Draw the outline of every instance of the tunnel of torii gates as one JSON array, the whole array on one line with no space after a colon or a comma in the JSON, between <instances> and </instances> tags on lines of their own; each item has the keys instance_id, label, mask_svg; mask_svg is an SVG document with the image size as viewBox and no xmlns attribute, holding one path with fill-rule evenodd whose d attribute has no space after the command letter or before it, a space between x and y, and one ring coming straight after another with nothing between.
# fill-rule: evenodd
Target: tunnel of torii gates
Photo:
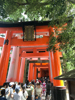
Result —
<instances>
[{"instance_id":1,"label":"tunnel of torii gates","mask_svg":"<svg viewBox=\"0 0 75 100\"><path fill-rule=\"evenodd\" d=\"M30 81L34 79L35 81L37 77L37 68L39 72L38 74L38 78L46 76L49 76L50 81L52 82L54 86L64 86L63 81L59 80L54 80L54 77L61 75L62 71L61 70L61 66L60 57L62 57L62 53L58 51L55 52L55 53L52 51L46 51L47 47L48 47L49 37L54 30L55 27L48 27L49 21L40 22L34 21L36 22L32 21L34 22L28 22L10 23L0 23L0 34L5 34L5 38L0 37L0 47L3 47L0 59L0 86L4 84L3 83L7 81L8 82L14 81L15 82L19 82L23 83L24 75L25 69L26 71L25 64L26 60L30 61L29 62L28 77L29 82ZM30 25L36 26L36 30L34 30L34 32L36 36L36 40L32 41L23 41L22 37L23 37L24 30L22 29L26 26L32 26ZM9 56L10 58L11 56L10 67L9 65L9 70L8 70ZM37 38L37 36L41 36L40 35L44 36L41 38ZM10 50L12 50L12 54L10 54ZM57 44L54 46L58 46L58 44ZM8 71L8 75L7 73L7 69Z\"/></svg>"}]
</instances>

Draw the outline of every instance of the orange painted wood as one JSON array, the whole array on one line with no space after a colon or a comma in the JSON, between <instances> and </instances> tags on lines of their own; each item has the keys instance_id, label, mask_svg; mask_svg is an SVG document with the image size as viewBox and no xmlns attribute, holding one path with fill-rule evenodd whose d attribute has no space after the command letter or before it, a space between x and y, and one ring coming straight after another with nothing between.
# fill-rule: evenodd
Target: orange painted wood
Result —
<instances>
[{"instance_id":1,"label":"orange painted wood","mask_svg":"<svg viewBox=\"0 0 75 100\"><path fill-rule=\"evenodd\" d=\"M47 66L45 67L38 67L36 68L46 69L50 67ZM36 67L36 66L35 65L35 67Z\"/></svg>"},{"instance_id":2,"label":"orange painted wood","mask_svg":"<svg viewBox=\"0 0 75 100\"><path fill-rule=\"evenodd\" d=\"M56 76L55 72L56 74L54 62L54 57L53 52L50 52L51 58L52 69L53 81L53 85L56 86L56 80L54 80L54 76L55 78Z\"/></svg>"},{"instance_id":3,"label":"orange painted wood","mask_svg":"<svg viewBox=\"0 0 75 100\"><path fill-rule=\"evenodd\" d=\"M48 57L48 55L49 57L48 52L42 53L27 53L23 52L21 55L21 57L32 58L33 57L37 58L38 57Z\"/></svg>"},{"instance_id":4,"label":"orange painted wood","mask_svg":"<svg viewBox=\"0 0 75 100\"><path fill-rule=\"evenodd\" d=\"M50 64L48 68L49 70L49 79L51 82L51 77L50 68Z\"/></svg>"},{"instance_id":5,"label":"orange painted wood","mask_svg":"<svg viewBox=\"0 0 75 100\"><path fill-rule=\"evenodd\" d=\"M41 71L39 67L38 69L39 73L38 74L38 78L41 78L41 72L39 71Z\"/></svg>"},{"instance_id":6,"label":"orange painted wood","mask_svg":"<svg viewBox=\"0 0 75 100\"><path fill-rule=\"evenodd\" d=\"M19 82L19 77L20 71L21 61L21 57L19 57L18 65L17 76L16 75L17 79L16 81Z\"/></svg>"},{"instance_id":7,"label":"orange painted wood","mask_svg":"<svg viewBox=\"0 0 75 100\"><path fill-rule=\"evenodd\" d=\"M36 78L37 73L37 69L38 68L34 67L34 78L35 82L36 80L37 76Z\"/></svg>"},{"instance_id":8,"label":"orange painted wood","mask_svg":"<svg viewBox=\"0 0 75 100\"><path fill-rule=\"evenodd\" d=\"M42 65L49 65L49 63L42 63Z\"/></svg>"},{"instance_id":9,"label":"orange painted wood","mask_svg":"<svg viewBox=\"0 0 75 100\"><path fill-rule=\"evenodd\" d=\"M7 82L16 82L17 76L18 66L19 54L19 47L13 47L13 50L11 59L9 69L7 78Z\"/></svg>"},{"instance_id":10,"label":"orange painted wood","mask_svg":"<svg viewBox=\"0 0 75 100\"><path fill-rule=\"evenodd\" d=\"M54 54L54 60L55 72L55 77L61 75L62 73L60 60L59 56L59 52L57 50ZM64 85L63 81L59 80L56 81L56 86L64 86Z\"/></svg>"},{"instance_id":11,"label":"orange painted wood","mask_svg":"<svg viewBox=\"0 0 75 100\"><path fill-rule=\"evenodd\" d=\"M23 39L19 39L13 38L12 37L10 45L13 46L28 46L26 47L31 46L35 46L33 47L38 46L48 46L49 36L44 36L43 38L39 38L35 40L37 41L25 41L24 43ZM3 46L3 41L5 40L1 38L0 41L0 46Z\"/></svg>"},{"instance_id":12,"label":"orange painted wood","mask_svg":"<svg viewBox=\"0 0 75 100\"><path fill-rule=\"evenodd\" d=\"M19 77L19 82L23 83L24 72L25 66L25 58L22 58L21 63L21 65Z\"/></svg>"},{"instance_id":13,"label":"orange painted wood","mask_svg":"<svg viewBox=\"0 0 75 100\"><path fill-rule=\"evenodd\" d=\"M35 40L37 41L25 41L24 43L23 39L12 39L11 41L11 45L14 46L42 46L40 45L45 46L47 46L48 45L49 37L47 36L42 37L44 38L39 38Z\"/></svg>"},{"instance_id":14,"label":"orange painted wood","mask_svg":"<svg viewBox=\"0 0 75 100\"><path fill-rule=\"evenodd\" d=\"M10 42L11 46L25 46L28 48L21 49L21 56L19 57L29 57L27 58L36 57L44 57L42 58L47 57L48 59L49 55L47 51L44 53L38 53L37 50L37 46L40 46L40 48L44 48L41 46L48 46L49 37L48 36L44 36L43 38L36 39L36 41L28 41L24 42L23 39L19 39L13 38L11 40L11 44ZM23 27L17 27L13 28L15 27L11 28L0 28L0 32L3 33L5 33L7 29L9 30L7 31L11 30L13 32L10 34L17 33L23 33L22 28ZM53 28L46 26L36 26L36 32L46 32L47 31L48 32L49 30L51 36L51 33L53 29ZM55 65L56 67L55 63L56 64L59 66L60 64L59 65L60 60L59 60L56 62L56 59L58 59L57 56L60 55L56 53L55 55L54 53L54 62L51 63L54 63L54 67ZM60 66L59 68L58 66L58 70L57 72L57 67L54 68L56 68L55 71L55 72L54 76L59 75L60 75ZM32 49L33 51L33 53L31 53L27 54L24 50L25 50L29 49L28 50ZM57 82L59 81L55 81L58 83L55 83L55 86L61 85L61 83L60 85L61 81ZM34 79L36 79L36 67L35 66L34 71L35 69L34 76L35 74ZM3 45L3 41L5 40L1 39L0 42L2 43L0 45ZM32 73L33 71L30 72L29 70L29 73ZM8 52L11 50L9 49L7 52ZM8 61L5 63L8 64ZM50 77L50 73L49 71L49 75ZM31 76L28 77L31 78ZM25 52L22 52L23 51ZM6 58L6 55L5 56Z\"/></svg>"},{"instance_id":15,"label":"orange painted wood","mask_svg":"<svg viewBox=\"0 0 75 100\"><path fill-rule=\"evenodd\" d=\"M9 40L8 46L7 44L3 44L2 54L1 54L0 67L0 85L4 85L3 84L6 80L6 78L8 66L9 58L11 45L10 47L11 34L10 31L6 31L6 35L5 40L9 39L7 40Z\"/></svg>"},{"instance_id":16,"label":"orange painted wood","mask_svg":"<svg viewBox=\"0 0 75 100\"><path fill-rule=\"evenodd\" d=\"M50 64L46 65L35 65L35 67L48 67L49 65Z\"/></svg>"},{"instance_id":17,"label":"orange painted wood","mask_svg":"<svg viewBox=\"0 0 75 100\"><path fill-rule=\"evenodd\" d=\"M12 27L8 28L10 27L5 28L1 28L0 26L0 33L3 34L1 33L6 33L7 29L9 31L13 31L15 34L15 32L18 33L20 32L23 33L22 28L23 27ZM10 32L10 34L11 34L11 33Z\"/></svg>"},{"instance_id":18,"label":"orange painted wood","mask_svg":"<svg viewBox=\"0 0 75 100\"><path fill-rule=\"evenodd\" d=\"M28 74L28 79L30 83L30 63L29 65Z\"/></svg>"},{"instance_id":19,"label":"orange painted wood","mask_svg":"<svg viewBox=\"0 0 75 100\"><path fill-rule=\"evenodd\" d=\"M60 59L59 51L56 51L53 55L53 56L52 60L54 60L50 62L52 62L52 66L54 66L51 68L55 71L51 71L53 72L53 78L62 74L61 66ZM64 86L63 81L59 80L54 81L53 79L53 81L55 86ZM50 33L54 32L53 28L51 28L50 31ZM58 48L58 44L56 44L55 47ZM58 27L53 27L56 28ZM56 34L55 32L54 35ZM55 64L53 64L53 63L54 63Z\"/></svg>"},{"instance_id":20,"label":"orange painted wood","mask_svg":"<svg viewBox=\"0 0 75 100\"><path fill-rule=\"evenodd\" d=\"M20 50L21 52L26 51L34 51L34 53L36 49L36 53L38 51L39 52L40 51L44 51L45 50L46 52L47 46L42 47L40 46L36 46L38 47L35 46L33 47L20 47Z\"/></svg>"},{"instance_id":21,"label":"orange painted wood","mask_svg":"<svg viewBox=\"0 0 75 100\"><path fill-rule=\"evenodd\" d=\"M3 46L4 40L5 39L0 37L0 46Z\"/></svg>"},{"instance_id":22,"label":"orange painted wood","mask_svg":"<svg viewBox=\"0 0 75 100\"><path fill-rule=\"evenodd\" d=\"M35 63L35 66L40 66L42 64L40 63Z\"/></svg>"},{"instance_id":23,"label":"orange painted wood","mask_svg":"<svg viewBox=\"0 0 75 100\"><path fill-rule=\"evenodd\" d=\"M30 73L29 77L31 77L29 79L30 83L33 79L33 63L30 63L30 71L29 75Z\"/></svg>"},{"instance_id":24,"label":"orange painted wood","mask_svg":"<svg viewBox=\"0 0 75 100\"><path fill-rule=\"evenodd\" d=\"M36 33L36 35L39 35L39 32L38 34L37 31L38 33L39 31L41 36L43 34L41 32L49 32L49 29L36 29ZM44 36L46 33L43 33ZM34 32L35 32L35 31L34 30Z\"/></svg>"},{"instance_id":25,"label":"orange painted wood","mask_svg":"<svg viewBox=\"0 0 75 100\"><path fill-rule=\"evenodd\" d=\"M59 57L62 57L63 56L61 51L60 53L59 51Z\"/></svg>"},{"instance_id":26,"label":"orange painted wood","mask_svg":"<svg viewBox=\"0 0 75 100\"><path fill-rule=\"evenodd\" d=\"M47 24L46 26L36 26L36 29L50 29L51 27L50 28Z\"/></svg>"},{"instance_id":27,"label":"orange painted wood","mask_svg":"<svg viewBox=\"0 0 75 100\"><path fill-rule=\"evenodd\" d=\"M48 63L35 63L35 67L36 65L43 66L48 66L50 64Z\"/></svg>"},{"instance_id":28,"label":"orange painted wood","mask_svg":"<svg viewBox=\"0 0 75 100\"><path fill-rule=\"evenodd\" d=\"M2 28L0 26L0 33L5 33L7 29L9 31L10 30L14 32L15 33L23 33L23 31L22 27L8 27L4 28L6 27ZM39 29L40 31L44 30L43 32L48 30L50 27L49 28L47 24L46 26L36 26L36 30L38 31ZM40 29L41 29L42 30L40 30Z\"/></svg>"}]
</instances>

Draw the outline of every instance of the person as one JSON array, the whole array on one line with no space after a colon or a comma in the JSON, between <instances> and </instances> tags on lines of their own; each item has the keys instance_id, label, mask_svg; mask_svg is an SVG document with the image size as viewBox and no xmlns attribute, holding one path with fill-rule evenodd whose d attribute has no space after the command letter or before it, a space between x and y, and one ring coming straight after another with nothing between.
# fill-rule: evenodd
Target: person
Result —
<instances>
[{"instance_id":1,"label":"person","mask_svg":"<svg viewBox=\"0 0 75 100\"><path fill-rule=\"evenodd\" d=\"M51 83L49 79L48 82L46 86L46 96L48 99L51 98L50 95L51 87Z\"/></svg>"},{"instance_id":2,"label":"person","mask_svg":"<svg viewBox=\"0 0 75 100\"><path fill-rule=\"evenodd\" d=\"M10 85L9 90L10 88L10 94L8 98L8 100L13 100L13 88L14 82L10 82L9 85Z\"/></svg>"},{"instance_id":3,"label":"person","mask_svg":"<svg viewBox=\"0 0 75 100\"><path fill-rule=\"evenodd\" d=\"M2 88L6 89L6 82L5 82L2 87Z\"/></svg>"},{"instance_id":4,"label":"person","mask_svg":"<svg viewBox=\"0 0 75 100\"><path fill-rule=\"evenodd\" d=\"M43 95L45 95L46 91L46 84L44 79L42 86L43 90Z\"/></svg>"},{"instance_id":5,"label":"person","mask_svg":"<svg viewBox=\"0 0 75 100\"><path fill-rule=\"evenodd\" d=\"M21 100L21 95L19 93L19 87L16 87L15 90L15 94L14 92L13 99L16 100Z\"/></svg>"},{"instance_id":6,"label":"person","mask_svg":"<svg viewBox=\"0 0 75 100\"><path fill-rule=\"evenodd\" d=\"M41 81L43 84L43 78L41 76Z\"/></svg>"},{"instance_id":7,"label":"person","mask_svg":"<svg viewBox=\"0 0 75 100\"><path fill-rule=\"evenodd\" d=\"M54 87L52 82L51 87L51 100L54 100Z\"/></svg>"},{"instance_id":8,"label":"person","mask_svg":"<svg viewBox=\"0 0 75 100\"><path fill-rule=\"evenodd\" d=\"M35 100L38 100L38 95L35 95Z\"/></svg>"},{"instance_id":9,"label":"person","mask_svg":"<svg viewBox=\"0 0 75 100\"><path fill-rule=\"evenodd\" d=\"M7 99L8 100L10 93L9 83L7 82L6 84L5 95Z\"/></svg>"},{"instance_id":10,"label":"person","mask_svg":"<svg viewBox=\"0 0 75 100\"><path fill-rule=\"evenodd\" d=\"M35 95L38 95L38 99L36 100L41 100L42 90L41 86L40 88L40 83L41 82L37 83L37 85L35 89Z\"/></svg>"},{"instance_id":11,"label":"person","mask_svg":"<svg viewBox=\"0 0 75 100\"><path fill-rule=\"evenodd\" d=\"M26 89L26 82L24 85Z\"/></svg>"},{"instance_id":12,"label":"person","mask_svg":"<svg viewBox=\"0 0 75 100\"><path fill-rule=\"evenodd\" d=\"M33 80L32 83L35 87L35 80Z\"/></svg>"},{"instance_id":13,"label":"person","mask_svg":"<svg viewBox=\"0 0 75 100\"><path fill-rule=\"evenodd\" d=\"M21 87L21 83L19 81L18 85L20 89Z\"/></svg>"},{"instance_id":14,"label":"person","mask_svg":"<svg viewBox=\"0 0 75 100\"><path fill-rule=\"evenodd\" d=\"M21 99L22 100L27 100L28 96L28 92L26 91L26 87L24 85L22 88L21 94L22 92Z\"/></svg>"},{"instance_id":15,"label":"person","mask_svg":"<svg viewBox=\"0 0 75 100\"><path fill-rule=\"evenodd\" d=\"M27 80L26 83L26 85L29 85L29 80Z\"/></svg>"},{"instance_id":16,"label":"person","mask_svg":"<svg viewBox=\"0 0 75 100\"><path fill-rule=\"evenodd\" d=\"M31 85L28 85L26 91L27 89L28 95L28 96L27 100L32 100L32 90L30 86Z\"/></svg>"},{"instance_id":17,"label":"person","mask_svg":"<svg viewBox=\"0 0 75 100\"><path fill-rule=\"evenodd\" d=\"M47 78L48 77L45 77L45 81L46 85L48 81Z\"/></svg>"},{"instance_id":18,"label":"person","mask_svg":"<svg viewBox=\"0 0 75 100\"><path fill-rule=\"evenodd\" d=\"M34 85L30 82L29 84L32 91L32 100L34 100Z\"/></svg>"},{"instance_id":19,"label":"person","mask_svg":"<svg viewBox=\"0 0 75 100\"><path fill-rule=\"evenodd\" d=\"M5 89L4 89L0 91L2 92L1 93L0 100L7 100L5 97Z\"/></svg>"}]
</instances>

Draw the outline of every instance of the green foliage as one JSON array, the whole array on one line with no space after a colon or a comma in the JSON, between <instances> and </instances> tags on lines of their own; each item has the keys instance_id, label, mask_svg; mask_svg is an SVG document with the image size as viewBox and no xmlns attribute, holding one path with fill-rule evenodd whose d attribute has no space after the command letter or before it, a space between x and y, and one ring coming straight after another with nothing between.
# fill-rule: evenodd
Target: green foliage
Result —
<instances>
[{"instance_id":1,"label":"green foliage","mask_svg":"<svg viewBox=\"0 0 75 100\"><path fill-rule=\"evenodd\" d=\"M66 50L66 46L69 45L70 47L74 45L75 43L75 37L74 39L75 35L75 27L73 26L72 25L72 21L73 17L68 17L71 18L66 20L66 21L64 19L62 23L62 21L60 21L61 25L60 25L57 23L54 24L57 25L57 29L56 27L54 33L52 33L51 37L50 35L49 46L47 50L48 50L48 51L53 49L55 45L55 44L59 43L60 48L59 49L59 50L64 49L62 50ZM64 21L66 23L67 22L69 24L66 26L62 26L62 25L64 24ZM63 27L62 28L60 31L60 34L58 30L61 26ZM66 17L64 18L66 19ZM74 20L73 19L73 21L74 21ZM58 48L57 47L57 49L58 49Z\"/></svg>"},{"instance_id":2,"label":"green foliage","mask_svg":"<svg viewBox=\"0 0 75 100\"><path fill-rule=\"evenodd\" d=\"M75 26L74 19L72 22L73 17L67 17L75 14L75 12L72 11L75 9L75 0L0 0L0 21L7 22L17 22L22 20L23 21L27 21L34 20L35 17L35 20L40 20L41 18L41 21L49 20L52 22L48 25L54 27L54 25L58 27L57 28L55 31L56 35L56 37L53 32L51 36L50 35L49 45L47 49L47 51L53 50L54 52L59 49L55 47L55 44L59 43L60 47L59 50L62 50L63 54L63 65L62 63L63 68L67 70L66 68L71 69L71 66L75 67L75 52L74 54L75 46ZM64 26L62 31L61 34L59 34L58 29L60 27L64 24L67 23L68 23L67 28L66 26L66 30ZM26 17L25 15L27 15L27 19ZM73 21L73 25L72 23Z\"/></svg>"},{"instance_id":3,"label":"green foliage","mask_svg":"<svg viewBox=\"0 0 75 100\"><path fill-rule=\"evenodd\" d=\"M55 50L58 50L62 52L63 54L63 60L62 67L65 72L70 71L70 70L75 69L75 28L74 23L72 26L71 24L69 25L68 26L63 28L60 34L58 30L57 32L57 28L55 31L56 35L55 37L58 37L52 40L52 37L49 41L49 46L47 50L49 51L52 50L55 52ZM59 43L59 48L55 48L55 44L56 44ZM54 38L54 34L52 33L53 34L53 38Z\"/></svg>"},{"instance_id":4,"label":"green foliage","mask_svg":"<svg viewBox=\"0 0 75 100\"><path fill-rule=\"evenodd\" d=\"M48 51L52 50L52 47L53 49L56 41L56 37L55 37L52 35L51 34L49 41L49 47L47 48L47 52Z\"/></svg>"},{"instance_id":5,"label":"green foliage","mask_svg":"<svg viewBox=\"0 0 75 100\"><path fill-rule=\"evenodd\" d=\"M6 12L4 8L4 0L0 0L0 16L4 18L8 17L7 16Z\"/></svg>"},{"instance_id":6,"label":"green foliage","mask_svg":"<svg viewBox=\"0 0 75 100\"><path fill-rule=\"evenodd\" d=\"M59 25L57 23L57 28L56 28L54 33L52 33L52 35L50 37L49 44L49 48L48 46L47 51L53 50L54 53L57 49L58 50L61 51L63 54L63 63L61 65L64 72L67 72L73 69L75 69L75 23L73 22L75 22L73 18L73 20L71 19L66 21L68 22L69 21L68 25L65 27L63 26L62 25L63 24L61 20L60 23L61 21L61 25ZM63 27L62 28L61 32L60 34L58 30L61 26ZM59 48L57 48L56 49L55 44L59 44Z\"/></svg>"},{"instance_id":7,"label":"green foliage","mask_svg":"<svg viewBox=\"0 0 75 100\"><path fill-rule=\"evenodd\" d=\"M61 64L63 69L65 72L69 71L73 69L75 69L75 50L72 49L75 47L75 45L72 47L67 46L65 53L64 51L63 54L63 63Z\"/></svg>"},{"instance_id":8,"label":"green foliage","mask_svg":"<svg viewBox=\"0 0 75 100\"><path fill-rule=\"evenodd\" d=\"M39 19L40 19L41 16L43 20L46 18L50 19L54 19L58 18L58 17L63 15L69 7L67 5L67 0L0 0L0 16L2 16L1 20L4 21L12 21L10 20L15 21L19 21L21 17L23 21L23 16L25 20L25 17L22 13L26 14L28 17L28 19L33 20L35 17L37 21ZM4 19L5 18L7 19Z\"/></svg>"},{"instance_id":9,"label":"green foliage","mask_svg":"<svg viewBox=\"0 0 75 100\"><path fill-rule=\"evenodd\" d=\"M63 72L65 73L71 70L75 69L74 65L73 64L72 62L71 64L71 60L70 62L66 62L65 66L61 65L63 66Z\"/></svg>"}]
</instances>

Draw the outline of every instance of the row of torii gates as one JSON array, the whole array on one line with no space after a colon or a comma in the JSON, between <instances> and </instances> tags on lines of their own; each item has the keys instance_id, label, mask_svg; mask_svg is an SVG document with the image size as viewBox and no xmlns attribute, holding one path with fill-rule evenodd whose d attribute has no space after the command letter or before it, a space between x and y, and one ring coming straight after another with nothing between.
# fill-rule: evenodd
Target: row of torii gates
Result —
<instances>
[{"instance_id":1,"label":"row of torii gates","mask_svg":"<svg viewBox=\"0 0 75 100\"><path fill-rule=\"evenodd\" d=\"M51 82L52 82L54 86L64 86L63 81L58 80L54 80L54 77L58 76L62 73L61 68L60 58L62 55L62 53L58 51L55 52L55 53L52 51L46 51L46 50L48 46L49 38L52 32L54 32L54 27L48 27L49 21L41 22L34 21L32 22L28 22L10 23L0 23L0 32L1 34L5 34L5 38L0 37L0 46L3 47L0 59L0 87L6 81L10 82L12 81L19 82L23 83L24 75L25 65L25 61L26 59L29 60L28 80L30 81L34 79L35 81L37 77L36 75L37 73L37 68L39 72L38 74L38 78L42 77L45 74L49 74L49 78ZM29 26L34 25L34 23L36 27L36 31L34 29L34 33L36 32L36 36L40 35L44 35L43 36L42 38L36 38L36 40L34 41L23 41L22 37L24 32L23 27L25 26ZM9 61L9 57L11 57L10 66L9 65L8 76L7 73L8 65ZM47 73L43 73L43 71L47 70ZM10 54L10 50L12 50L12 54ZM59 44L55 45L58 46L58 45Z\"/></svg>"}]
</instances>

